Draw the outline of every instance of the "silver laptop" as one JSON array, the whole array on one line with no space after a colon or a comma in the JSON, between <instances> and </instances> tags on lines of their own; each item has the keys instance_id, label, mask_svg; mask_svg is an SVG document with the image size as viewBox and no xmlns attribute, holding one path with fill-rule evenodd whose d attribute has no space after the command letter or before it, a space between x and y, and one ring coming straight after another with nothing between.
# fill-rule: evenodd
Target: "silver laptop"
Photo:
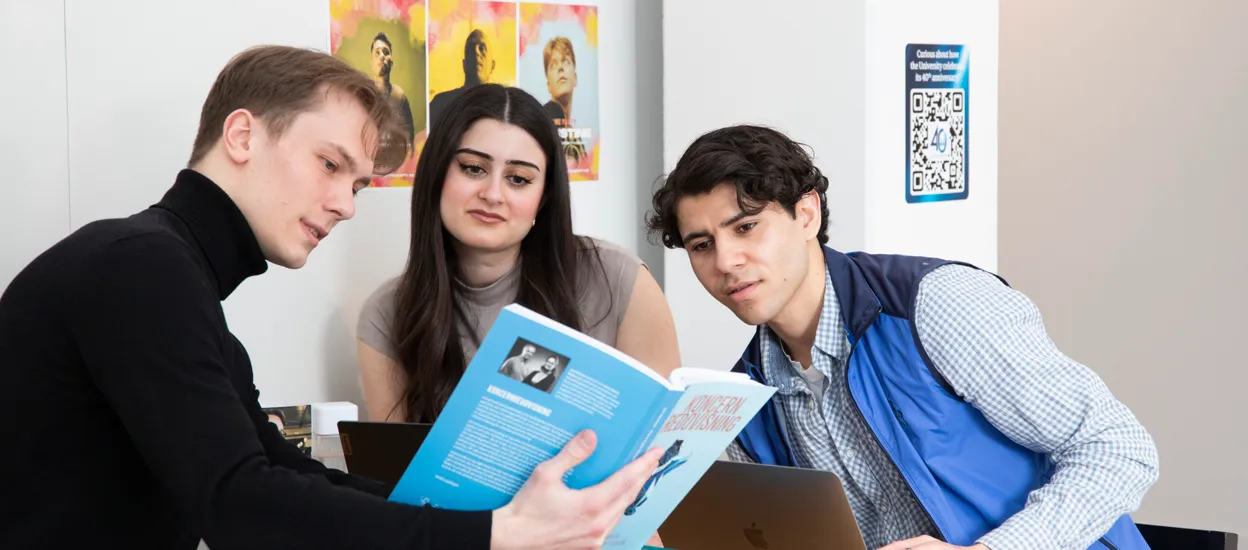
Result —
<instances>
[{"instance_id":1,"label":"silver laptop","mask_svg":"<svg viewBox=\"0 0 1248 550\"><path fill-rule=\"evenodd\" d=\"M681 550L867 550L839 479L833 473L814 470L719 461L712 465L659 529L659 534L666 548Z\"/></svg>"}]
</instances>

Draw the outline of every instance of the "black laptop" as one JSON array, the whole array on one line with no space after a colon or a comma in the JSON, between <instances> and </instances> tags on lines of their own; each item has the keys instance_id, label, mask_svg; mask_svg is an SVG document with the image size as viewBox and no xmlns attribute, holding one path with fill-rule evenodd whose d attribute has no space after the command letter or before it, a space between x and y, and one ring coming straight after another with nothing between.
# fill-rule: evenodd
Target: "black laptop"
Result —
<instances>
[{"instance_id":1,"label":"black laptop","mask_svg":"<svg viewBox=\"0 0 1248 550\"><path fill-rule=\"evenodd\" d=\"M348 473L382 482L393 486L398 482L431 429L433 424L357 421L339 421L338 428Z\"/></svg>"}]
</instances>

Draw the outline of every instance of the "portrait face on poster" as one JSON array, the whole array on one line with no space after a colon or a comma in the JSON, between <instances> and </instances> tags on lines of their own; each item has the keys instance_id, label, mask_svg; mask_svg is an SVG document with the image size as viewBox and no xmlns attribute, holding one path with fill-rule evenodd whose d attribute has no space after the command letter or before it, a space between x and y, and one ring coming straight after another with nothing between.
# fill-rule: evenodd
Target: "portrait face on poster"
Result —
<instances>
[{"instance_id":1,"label":"portrait face on poster","mask_svg":"<svg viewBox=\"0 0 1248 550\"><path fill-rule=\"evenodd\" d=\"M331 28L330 47L331 53L372 78L394 105L412 142L412 154L394 173L373 179L372 186L410 186L414 178L416 162L426 138L426 0L330 0Z\"/></svg>"},{"instance_id":2,"label":"portrait face on poster","mask_svg":"<svg viewBox=\"0 0 1248 550\"><path fill-rule=\"evenodd\" d=\"M432 134L441 114L449 103L473 86L490 83L514 87L516 79L517 3L468 0L429 0L429 125Z\"/></svg>"},{"instance_id":3,"label":"portrait face on poster","mask_svg":"<svg viewBox=\"0 0 1248 550\"><path fill-rule=\"evenodd\" d=\"M424 0L330 0L329 5L329 52L370 77L387 95L398 112L404 127L412 141L412 154L390 175L373 178L372 187L396 187L411 186L416 173L416 161L423 145L426 132L424 101L426 52L424 48Z\"/></svg>"},{"instance_id":4,"label":"portrait face on poster","mask_svg":"<svg viewBox=\"0 0 1248 550\"><path fill-rule=\"evenodd\" d=\"M519 70L519 87L540 100L558 128L571 181L597 181L600 144L599 130L597 47L597 8L593 6L520 3Z\"/></svg>"}]
</instances>

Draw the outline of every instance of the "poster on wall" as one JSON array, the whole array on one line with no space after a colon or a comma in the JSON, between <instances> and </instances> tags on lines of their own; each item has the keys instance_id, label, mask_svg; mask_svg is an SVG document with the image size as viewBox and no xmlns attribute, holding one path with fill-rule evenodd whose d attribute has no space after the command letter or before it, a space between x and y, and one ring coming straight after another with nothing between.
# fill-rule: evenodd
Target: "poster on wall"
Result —
<instances>
[{"instance_id":1,"label":"poster on wall","mask_svg":"<svg viewBox=\"0 0 1248 550\"><path fill-rule=\"evenodd\" d=\"M368 75L384 90L399 112L412 143L412 153L400 167L387 176L373 178L372 187L412 186L417 158L427 136L426 113L426 0L330 0L330 52Z\"/></svg>"},{"instance_id":2,"label":"poster on wall","mask_svg":"<svg viewBox=\"0 0 1248 550\"><path fill-rule=\"evenodd\" d=\"M429 0L428 34L429 38L429 124L431 136L441 115L449 103L473 86L488 83L516 86L517 3L468 0Z\"/></svg>"},{"instance_id":3,"label":"poster on wall","mask_svg":"<svg viewBox=\"0 0 1248 550\"><path fill-rule=\"evenodd\" d=\"M598 69L597 6L520 3L519 71L519 86L539 100L558 128L571 181L597 181L600 144L598 94Z\"/></svg>"},{"instance_id":4,"label":"poster on wall","mask_svg":"<svg viewBox=\"0 0 1248 550\"><path fill-rule=\"evenodd\" d=\"M906 201L912 203L967 199L969 192L969 62L967 52L963 45L908 44L906 48Z\"/></svg>"}]
</instances>

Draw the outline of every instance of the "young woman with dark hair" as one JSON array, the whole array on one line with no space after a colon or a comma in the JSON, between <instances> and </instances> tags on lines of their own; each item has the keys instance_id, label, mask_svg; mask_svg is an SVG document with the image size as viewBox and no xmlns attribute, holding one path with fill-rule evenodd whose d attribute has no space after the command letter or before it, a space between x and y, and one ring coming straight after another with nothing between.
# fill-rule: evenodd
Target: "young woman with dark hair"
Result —
<instances>
[{"instance_id":1,"label":"young woman with dark hair","mask_svg":"<svg viewBox=\"0 0 1248 550\"><path fill-rule=\"evenodd\" d=\"M374 291L359 319L359 361L368 416L375 420L431 422L438 416L491 324L505 305L516 302L611 345L666 376L680 361L671 311L655 279L634 255L613 244L573 234L570 189L565 161L556 127L537 100L520 89L481 84L455 100L438 120L419 159L412 195L410 249L406 271Z\"/></svg>"}]
</instances>

